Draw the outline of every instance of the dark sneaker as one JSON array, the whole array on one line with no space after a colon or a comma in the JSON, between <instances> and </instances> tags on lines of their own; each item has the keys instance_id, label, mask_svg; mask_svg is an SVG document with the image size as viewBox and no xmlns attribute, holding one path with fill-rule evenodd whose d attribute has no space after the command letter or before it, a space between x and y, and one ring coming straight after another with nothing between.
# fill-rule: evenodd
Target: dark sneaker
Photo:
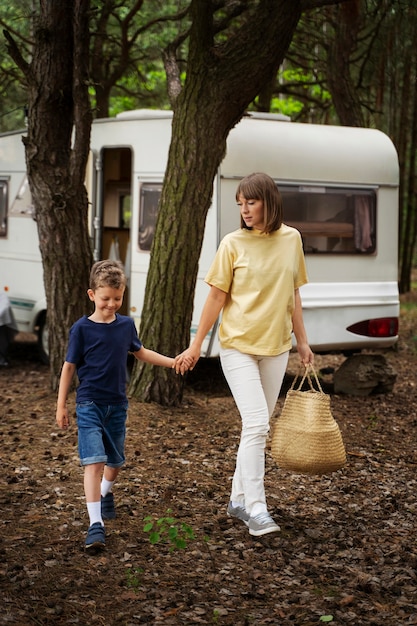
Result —
<instances>
[{"instance_id":1,"label":"dark sneaker","mask_svg":"<svg viewBox=\"0 0 417 626\"><path fill-rule=\"evenodd\" d=\"M227 514L231 517L232 517L236 518L242 521L248 526L249 520L249 514L248 514L243 506L238 506L234 507L231 502L229 502L227 510Z\"/></svg>"},{"instance_id":2,"label":"dark sneaker","mask_svg":"<svg viewBox=\"0 0 417 626\"><path fill-rule=\"evenodd\" d=\"M116 519L116 514L114 502L114 498L113 493L109 492L105 497L101 497L101 512L103 520Z\"/></svg>"},{"instance_id":3,"label":"dark sneaker","mask_svg":"<svg viewBox=\"0 0 417 626\"><path fill-rule=\"evenodd\" d=\"M263 512L255 516L249 518L249 534L253 536L261 536L270 533L277 532L281 530L279 526L277 525L268 512Z\"/></svg>"},{"instance_id":4,"label":"dark sneaker","mask_svg":"<svg viewBox=\"0 0 417 626\"><path fill-rule=\"evenodd\" d=\"M103 525L99 522L96 522L89 527L85 543L85 548L90 551L94 552L105 548L105 530Z\"/></svg>"}]
</instances>

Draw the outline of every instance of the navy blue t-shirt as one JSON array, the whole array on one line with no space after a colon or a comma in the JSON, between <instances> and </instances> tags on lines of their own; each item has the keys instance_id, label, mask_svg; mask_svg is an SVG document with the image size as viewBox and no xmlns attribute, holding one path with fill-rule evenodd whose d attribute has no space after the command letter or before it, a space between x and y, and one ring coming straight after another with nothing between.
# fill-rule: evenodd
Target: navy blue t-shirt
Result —
<instances>
[{"instance_id":1,"label":"navy blue t-shirt","mask_svg":"<svg viewBox=\"0 0 417 626\"><path fill-rule=\"evenodd\" d=\"M77 402L93 401L99 404L120 404L127 401L126 390L126 369L128 352L136 352L143 346L138 337L133 318L116 314L116 319L111 323L99 323L91 321L86 315L78 320L70 330L66 361L75 364L79 381L76 398Z\"/></svg>"}]
</instances>

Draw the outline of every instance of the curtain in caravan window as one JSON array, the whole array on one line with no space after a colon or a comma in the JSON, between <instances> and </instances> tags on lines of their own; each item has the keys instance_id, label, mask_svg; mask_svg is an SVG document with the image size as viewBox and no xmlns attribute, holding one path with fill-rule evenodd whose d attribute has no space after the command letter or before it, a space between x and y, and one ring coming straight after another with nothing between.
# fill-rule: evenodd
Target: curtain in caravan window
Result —
<instances>
[{"instance_id":1,"label":"curtain in caravan window","mask_svg":"<svg viewBox=\"0 0 417 626\"><path fill-rule=\"evenodd\" d=\"M355 218L354 223L355 231L354 235L355 239L355 245L356 249L365 252L373 246L371 236L372 232L370 202L369 203L370 198L365 196L356 196L354 201L355 209Z\"/></svg>"},{"instance_id":2,"label":"curtain in caravan window","mask_svg":"<svg viewBox=\"0 0 417 626\"><path fill-rule=\"evenodd\" d=\"M162 188L162 184L154 183L142 183L140 196L139 219L138 245L141 250L150 251L155 231L157 217L158 213L159 203Z\"/></svg>"},{"instance_id":3,"label":"curtain in caravan window","mask_svg":"<svg viewBox=\"0 0 417 626\"><path fill-rule=\"evenodd\" d=\"M283 199L284 215L284 222L298 229L302 235L305 254L373 254L376 249L376 194L374 189L339 188L319 185L296 185L278 184Z\"/></svg>"}]
</instances>

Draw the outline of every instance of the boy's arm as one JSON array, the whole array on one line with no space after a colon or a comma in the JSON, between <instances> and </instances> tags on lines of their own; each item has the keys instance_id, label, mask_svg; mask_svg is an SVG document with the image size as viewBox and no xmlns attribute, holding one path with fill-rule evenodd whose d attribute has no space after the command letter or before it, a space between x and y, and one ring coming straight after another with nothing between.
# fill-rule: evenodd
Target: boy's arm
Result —
<instances>
[{"instance_id":1,"label":"boy's arm","mask_svg":"<svg viewBox=\"0 0 417 626\"><path fill-rule=\"evenodd\" d=\"M57 402L56 419L58 426L63 429L67 429L69 425L69 416L66 404L68 395L76 369L75 364L65 361L61 373Z\"/></svg>"},{"instance_id":2,"label":"boy's arm","mask_svg":"<svg viewBox=\"0 0 417 626\"><path fill-rule=\"evenodd\" d=\"M174 359L161 354L155 351L145 348L143 345L139 350L133 353L136 359L154 365L167 367L172 368L174 367Z\"/></svg>"}]
</instances>

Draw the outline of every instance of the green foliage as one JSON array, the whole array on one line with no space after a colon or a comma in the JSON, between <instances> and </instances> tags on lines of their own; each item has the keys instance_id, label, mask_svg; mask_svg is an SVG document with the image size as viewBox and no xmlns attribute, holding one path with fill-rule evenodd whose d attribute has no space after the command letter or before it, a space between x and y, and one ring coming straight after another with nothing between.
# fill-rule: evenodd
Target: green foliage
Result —
<instances>
[{"instance_id":1,"label":"green foliage","mask_svg":"<svg viewBox=\"0 0 417 626\"><path fill-rule=\"evenodd\" d=\"M26 89L21 71L17 68L8 51L6 39L3 35L0 39L0 132L6 132L12 130L24 128L25 122L24 110L27 103ZM0 7L0 25L2 29L12 32L14 38L19 42L22 54L25 58L29 55L30 15L31 8L27 0L17 0L12 3L3 3Z\"/></svg>"},{"instance_id":2,"label":"green foliage","mask_svg":"<svg viewBox=\"0 0 417 626\"><path fill-rule=\"evenodd\" d=\"M377 415L375 414L371 414L368 418L368 428L371 429L375 428L377 424L379 419Z\"/></svg>"},{"instance_id":3,"label":"green foliage","mask_svg":"<svg viewBox=\"0 0 417 626\"><path fill-rule=\"evenodd\" d=\"M321 616L319 621L322 622L332 622L333 620L333 616L331 615L325 615Z\"/></svg>"},{"instance_id":4,"label":"green foliage","mask_svg":"<svg viewBox=\"0 0 417 626\"><path fill-rule=\"evenodd\" d=\"M126 573L127 587L137 592L142 583L141 584L140 578L144 570L141 568L129 568Z\"/></svg>"},{"instance_id":5,"label":"green foliage","mask_svg":"<svg viewBox=\"0 0 417 626\"><path fill-rule=\"evenodd\" d=\"M170 545L171 552L177 549L183 549L187 547L187 542L195 539L194 531L189 525L170 515L172 511L168 509L165 516L156 519L151 516L144 517L144 523L143 531L149 534L149 542L154 545L158 543L162 543Z\"/></svg>"},{"instance_id":6,"label":"green foliage","mask_svg":"<svg viewBox=\"0 0 417 626\"><path fill-rule=\"evenodd\" d=\"M295 97L289 96L288 98L282 99L276 97L271 99L271 113L280 113L287 116L292 117L299 113L303 110L303 103Z\"/></svg>"},{"instance_id":7,"label":"green foliage","mask_svg":"<svg viewBox=\"0 0 417 626\"><path fill-rule=\"evenodd\" d=\"M138 80L136 76L125 76L113 89L109 101L109 113L111 117L115 116L119 113L124 111L143 108L155 108L166 109L170 108L166 87L166 79L165 72L162 67L156 67L156 61L154 67L149 68L145 73L141 73L142 78L140 88L138 90Z\"/></svg>"},{"instance_id":8,"label":"green foliage","mask_svg":"<svg viewBox=\"0 0 417 626\"><path fill-rule=\"evenodd\" d=\"M313 72L307 71L299 67L295 67L287 64L284 69L279 71L277 77L277 89L278 95L272 96L270 102L270 111L276 113L281 113L295 119L310 114L311 102L315 102L320 109L324 109L331 104L331 94L317 81L317 77ZM280 93L281 87L285 88L285 95Z\"/></svg>"},{"instance_id":9,"label":"green foliage","mask_svg":"<svg viewBox=\"0 0 417 626\"><path fill-rule=\"evenodd\" d=\"M417 310L417 301L415 301L409 300L411 301L401 303L401 314L412 314L416 312ZM415 290L416 290L414 286L413 288Z\"/></svg>"}]
</instances>

